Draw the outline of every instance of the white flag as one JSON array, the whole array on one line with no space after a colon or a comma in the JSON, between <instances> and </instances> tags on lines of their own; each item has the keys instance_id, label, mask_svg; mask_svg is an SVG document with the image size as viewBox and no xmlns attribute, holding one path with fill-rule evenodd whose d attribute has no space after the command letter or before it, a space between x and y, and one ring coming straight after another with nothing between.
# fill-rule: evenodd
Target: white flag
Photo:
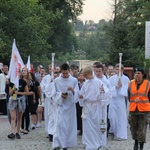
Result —
<instances>
[{"instance_id":1,"label":"white flag","mask_svg":"<svg viewBox=\"0 0 150 150\"><path fill-rule=\"evenodd\" d=\"M10 63L9 72L8 77L10 78L10 82L14 83L15 86L18 90L19 84L19 71L22 70L23 66L24 68L25 66L20 55L18 50L16 46L15 39L14 40L12 48L12 53Z\"/></svg>"},{"instance_id":2,"label":"white flag","mask_svg":"<svg viewBox=\"0 0 150 150\"><path fill-rule=\"evenodd\" d=\"M31 70L30 61L30 56L28 56L27 65L26 66L29 72Z\"/></svg>"}]
</instances>

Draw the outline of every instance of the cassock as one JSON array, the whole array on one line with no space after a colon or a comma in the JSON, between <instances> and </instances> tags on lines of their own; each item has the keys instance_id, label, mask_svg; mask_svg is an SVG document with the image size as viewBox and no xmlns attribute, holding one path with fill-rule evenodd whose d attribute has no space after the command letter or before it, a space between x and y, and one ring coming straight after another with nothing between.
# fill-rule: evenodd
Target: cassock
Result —
<instances>
[{"instance_id":1,"label":"cassock","mask_svg":"<svg viewBox=\"0 0 150 150\"><path fill-rule=\"evenodd\" d=\"M44 113L45 125L45 129L47 132L48 134L48 124L49 118L48 111L50 106L49 103L49 98L47 97L45 97ZM52 79L50 74L49 74L45 76L42 80L40 84L42 92L46 95L47 90L46 86L47 87L51 81L51 79Z\"/></svg>"},{"instance_id":2,"label":"cassock","mask_svg":"<svg viewBox=\"0 0 150 150\"><path fill-rule=\"evenodd\" d=\"M107 98L109 91L107 87L96 77L92 78L94 79L86 80L81 89L80 93L83 97L83 99L80 99L79 102L80 106L83 106L82 113L83 132L82 141L86 146L86 149L98 149L101 145L102 147L102 134L100 130L100 125L102 117L102 96L100 88L101 88L103 84L103 88L104 86L103 100Z\"/></svg>"},{"instance_id":3,"label":"cassock","mask_svg":"<svg viewBox=\"0 0 150 150\"><path fill-rule=\"evenodd\" d=\"M117 74L109 78L109 80L111 84L112 98L110 102L109 108L109 112L108 116L110 121L111 128L110 126L110 133L114 133L114 135L116 138L127 139L127 116L126 109L125 96L126 98L128 94L127 89L128 91L128 84L130 81L128 77L122 74L121 79L122 86L120 88L116 88L116 84L117 85L119 80L119 76Z\"/></svg>"},{"instance_id":4,"label":"cassock","mask_svg":"<svg viewBox=\"0 0 150 150\"><path fill-rule=\"evenodd\" d=\"M76 104L75 104L78 100L78 96L79 92L78 83L77 79L73 77L70 74L68 78L63 78L61 75L55 79L54 82L54 89L56 90L53 90L55 94L54 95L52 98L56 105L55 118L54 120L55 124L53 136L53 141L52 146L53 148L58 147L66 148L67 147L76 147L77 145L77 128L76 109ZM63 99L61 95L63 94L61 93L66 93L67 91L68 95L66 99ZM75 90L74 94L70 91L66 90L69 88L67 87L71 87Z\"/></svg>"}]
</instances>

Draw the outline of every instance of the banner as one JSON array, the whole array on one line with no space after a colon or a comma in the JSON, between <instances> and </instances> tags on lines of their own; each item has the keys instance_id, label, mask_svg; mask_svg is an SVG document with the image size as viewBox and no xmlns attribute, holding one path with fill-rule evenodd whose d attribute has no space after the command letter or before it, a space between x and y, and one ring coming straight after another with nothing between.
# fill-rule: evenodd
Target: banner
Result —
<instances>
[{"instance_id":1,"label":"banner","mask_svg":"<svg viewBox=\"0 0 150 150\"><path fill-rule=\"evenodd\" d=\"M15 40L14 38L12 49L12 53L10 63L9 69L8 78L10 78L10 82L14 83L15 86L18 90L19 84L19 73L22 69L24 66L25 68L25 66L20 55L18 50L16 46Z\"/></svg>"}]
</instances>

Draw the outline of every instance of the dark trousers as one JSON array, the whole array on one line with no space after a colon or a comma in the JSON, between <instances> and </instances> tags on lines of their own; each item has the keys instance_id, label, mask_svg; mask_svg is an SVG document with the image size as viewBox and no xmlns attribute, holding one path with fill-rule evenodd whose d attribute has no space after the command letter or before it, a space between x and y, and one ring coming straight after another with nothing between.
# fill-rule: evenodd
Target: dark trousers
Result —
<instances>
[{"instance_id":1,"label":"dark trousers","mask_svg":"<svg viewBox=\"0 0 150 150\"><path fill-rule=\"evenodd\" d=\"M82 117L81 119L82 112L82 108L79 104L79 103L80 102L76 103L76 107L77 117L77 129L81 131L82 134Z\"/></svg>"},{"instance_id":2,"label":"dark trousers","mask_svg":"<svg viewBox=\"0 0 150 150\"><path fill-rule=\"evenodd\" d=\"M109 104L107 107L107 138L108 136L109 130L111 126L110 123L110 121L108 117L109 108Z\"/></svg>"},{"instance_id":3,"label":"dark trousers","mask_svg":"<svg viewBox=\"0 0 150 150\"><path fill-rule=\"evenodd\" d=\"M29 129L30 119L29 114L30 110L30 106L28 105L26 105L26 107L25 111L22 116L22 121L21 128L24 129L28 130ZM25 124L25 128L24 126Z\"/></svg>"}]
</instances>

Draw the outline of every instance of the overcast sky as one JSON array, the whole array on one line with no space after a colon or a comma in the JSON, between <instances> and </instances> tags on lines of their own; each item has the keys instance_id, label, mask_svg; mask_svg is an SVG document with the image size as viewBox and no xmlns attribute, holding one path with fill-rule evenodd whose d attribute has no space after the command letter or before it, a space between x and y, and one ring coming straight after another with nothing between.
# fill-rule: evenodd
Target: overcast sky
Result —
<instances>
[{"instance_id":1,"label":"overcast sky","mask_svg":"<svg viewBox=\"0 0 150 150\"><path fill-rule=\"evenodd\" d=\"M88 20L92 20L96 23L98 23L99 20L104 19L108 20L112 17L112 13L111 13L112 8L111 3L112 5L112 0L85 0L84 3L85 5L83 7L83 13L82 15L77 18L79 18L83 21Z\"/></svg>"}]
</instances>

